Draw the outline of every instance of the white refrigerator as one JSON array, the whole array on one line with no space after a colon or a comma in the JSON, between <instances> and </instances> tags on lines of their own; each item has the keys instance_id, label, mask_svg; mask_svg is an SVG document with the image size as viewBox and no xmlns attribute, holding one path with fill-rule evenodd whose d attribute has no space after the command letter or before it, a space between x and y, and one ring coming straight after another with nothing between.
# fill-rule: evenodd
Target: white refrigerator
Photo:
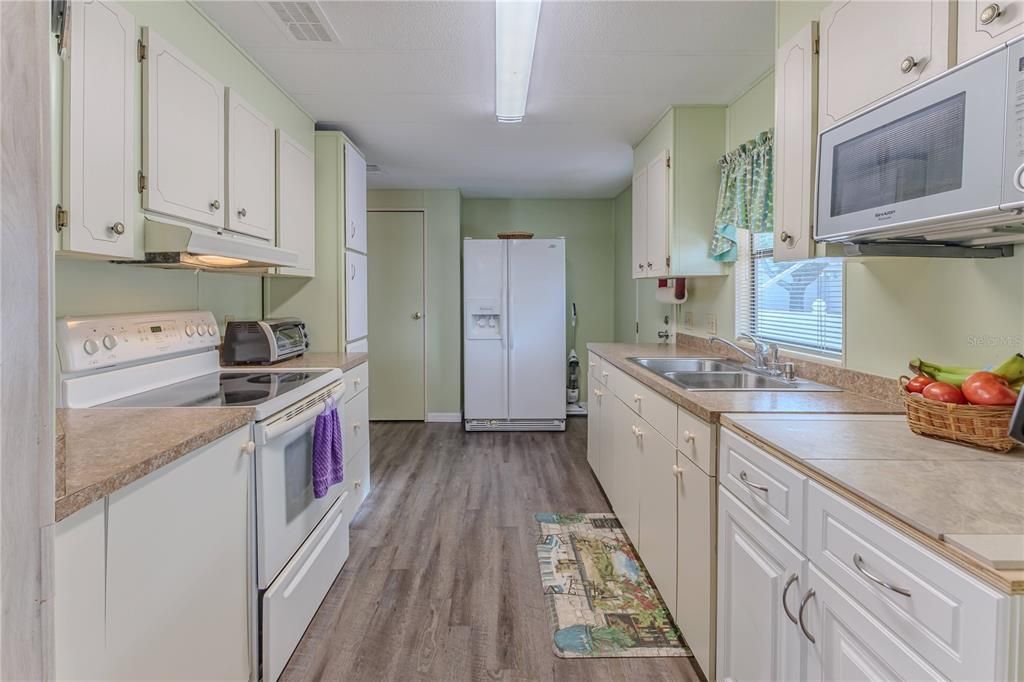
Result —
<instances>
[{"instance_id":1,"label":"white refrigerator","mask_svg":"<svg viewBox=\"0 0 1024 682\"><path fill-rule=\"evenodd\" d=\"M467 239L463 243L464 349L464 423L467 431L497 430L510 431L564 430L566 414L566 320L565 239L509 240L489 240Z\"/></svg>"}]
</instances>

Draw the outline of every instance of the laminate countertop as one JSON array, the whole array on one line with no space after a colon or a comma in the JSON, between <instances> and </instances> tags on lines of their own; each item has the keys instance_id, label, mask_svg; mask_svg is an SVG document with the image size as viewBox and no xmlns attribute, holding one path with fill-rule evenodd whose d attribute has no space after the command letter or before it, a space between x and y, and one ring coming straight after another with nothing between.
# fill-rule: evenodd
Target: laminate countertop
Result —
<instances>
[{"instance_id":1,"label":"laminate countertop","mask_svg":"<svg viewBox=\"0 0 1024 682\"><path fill-rule=\"evenodd\" d=\"M1024 594L1024 449L1001 454L913 435L902 416L864 415L728 415L722 416L721 425L733 430L855 504L890 523L992 585L1012 594Z\"/></svg>"},{"instance_id":2,"label":"laminate countertop","mask_svg":"<svg viewBox=\"0 0 1024 682\"><path fill-rule=\"evenodd\" d=\"M276 368L336 368L346 371L368 361L368 353L362 352L344 353L314 352L316 353L307 353L302 356L272 366Z\"/></svg>"},{"instance_id":3,"label":"laminate countertop","mask_svg":"<svg viewBox=\"0 0 1024 682\"><path fill-rule=\"evenodd\" d=\"M630 361L629 357L714 357L708 353L678 346L650 344L590 343L588 349L614 366L705 421L716 423L724 413L851 413L902 414L904 410L902 405L869 397L867 387L864 394L847 390L834 392L786 391L689 391L675 384L647 369ZM827 368L837 378L846 371L839 368ZM825 381L809 376L825 384L836 385L837 381Z\"/></svg>"},{"instance_id":4,"label":"laminate countertop","mask_svg":"<svg viewBox=\"0 0 1024 682\"><path fill-rule=\"evenodd\" d=\"M197 408L62 408L57 411L58 437L55 455L58 488L55 503L55 518L58 522L81 509L207 444L250 423L254 417L254 409L242 407L204 407Z\"/></svg>"}]
</instances>

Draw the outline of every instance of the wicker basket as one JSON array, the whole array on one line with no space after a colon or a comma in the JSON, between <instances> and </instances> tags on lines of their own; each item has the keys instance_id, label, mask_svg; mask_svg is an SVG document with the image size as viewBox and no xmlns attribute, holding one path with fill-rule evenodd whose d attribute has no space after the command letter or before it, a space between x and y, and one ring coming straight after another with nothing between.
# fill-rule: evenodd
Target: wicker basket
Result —
<instances>
[{"instance_id":1,"label":"wicker basket","mask_svg":"<svg viewBox=\"0 0 1024 682\"><path fill-rule=\"evenodd\" d=\"M921 435L980 447L999 452L1007 452L1015 448L1018 444L1007 435L1014 407L962 405L946 403L928 399L919 394L908 393L905 387L910 378L900 377L900 392L905 404L908 423L913 432Z\"/></svg>"},{"instance_id":2,"label":"wicker basket","mask_svg":"<svg viewBox=\"0 0 1024 682\"><path fill-rule=\"evenodd\" d=\"M532 239L535 233L529 232L515 231L513 232L501 232L496 235L500 239Z\"/></svg>"}]
</instances>

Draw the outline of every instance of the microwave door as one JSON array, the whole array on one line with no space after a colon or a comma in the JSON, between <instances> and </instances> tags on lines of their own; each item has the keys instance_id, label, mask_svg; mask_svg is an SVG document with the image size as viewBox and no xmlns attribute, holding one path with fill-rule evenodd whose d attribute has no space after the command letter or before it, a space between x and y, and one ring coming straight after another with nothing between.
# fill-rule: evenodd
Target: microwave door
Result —
<instances>
[{"instance_id":1,"label":"microwave door","mask_svg":"<svg viewBox=\"0 0 1024 682\"><path fill-rule=\"evenodd\" d=\"M816 239L823 241L855 241L869 238L899 236L903 230L999 207L1002 182L1004 111L1007 60L1005 50L938 77L871 110L822 132L819 141L819 169L817 202Z\"/></svg>"},{"instance_id":2,"label":"microwave door","mask_svg":"<svg viewBox=\"0 0 1024 682\"><path fill-rule=\"evenodd\" d=\"M1024 209L1024 39L1008 44L1008 62L1006 91L1010 99L1005 107L1006 115L1005 130L1007 138L1005 147L1007 156L1004 166L1002 210Z\"/></svg>"}]
</instances>

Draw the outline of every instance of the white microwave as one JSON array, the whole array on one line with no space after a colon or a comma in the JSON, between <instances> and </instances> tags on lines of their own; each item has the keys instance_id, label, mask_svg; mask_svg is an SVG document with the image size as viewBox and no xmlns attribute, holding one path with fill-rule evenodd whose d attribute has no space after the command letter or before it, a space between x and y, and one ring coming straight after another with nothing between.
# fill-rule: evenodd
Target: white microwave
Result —
<instances>
[{"instance_id":1,"label":"white microwave","mask_svg":"<svg viewBox=\"0 0 1024 682\"><path fill-rule=\"evenodd\" d=\"M975 246L1024 243L1024 37L1004 45L914 87L820 133L818 143L815 239L824 242L866 243L875 241Z\"/></svg>"}]
</instances>

